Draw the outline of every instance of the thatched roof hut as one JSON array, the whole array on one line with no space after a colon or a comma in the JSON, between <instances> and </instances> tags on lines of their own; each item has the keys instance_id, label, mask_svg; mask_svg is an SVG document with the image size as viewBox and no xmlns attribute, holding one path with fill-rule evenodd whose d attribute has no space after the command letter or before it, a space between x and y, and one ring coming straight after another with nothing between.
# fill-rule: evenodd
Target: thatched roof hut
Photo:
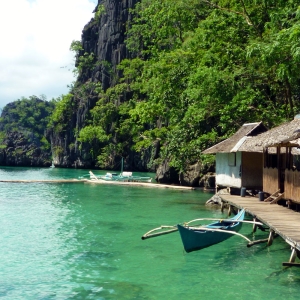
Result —
<instances>
[{"instance_id":1,"label":"thatched roof hut","mask_svg":"<svg viewBox=\"0 0 300 300\"><path fill-rule=\"evenodd\" d=\"M273 199L271 203L274 203L282 198L298 203L300 203L300 164L299 157L300 135L300 116L296 116L294 120L284 123L279 126L275 127L268 131L259 135L248 141L248 147L261 147L265 149L264 157L263 180L263 191L271 195L273 195L266 200Z\"/></svg>"},{"instance_id":2,"label":"thatched roof hut","mask_svg":"<svg viewBox=\"0 0 300 300\"><path fill-rule=\"evenodd\" d=\"M275 147L280 145L283 146L295 146L295 147L299 146L300 130L300 119L295 119L290 122L285 123L279 126L273 128L266 132L260 134L251 140L247 141L247 146L251 148L251 147L255 148L260 147L264 148L267 147Z\"/></svg>"},{"instance_id":3,"label":"thatched roof hut","mask_svg":"<svg viewBox=\"0 0 300 300\"><path fill-rule=\"evenodd\" d=\"M203 151L203 154L227 153L240 151L249 152L262 152L264 148L260 145L255 147L252 142L250 145L249 142L254 137L263 132L267 131L267 129L262 122L258 122L254 123L247 123L242 126L236 133L229 138Z\"/></svg>"},{"instance_id":4,"label":"thatched roof hut","mask_svg":"<svg viewBox=\"0 0 300 300\"><path fill-rule=\"evenodd\" d=\"M204 154L216 154L216 185L220 187L241 188L242 186L254 189L260 189L262 185L263 149L261 146L257 147L249 146L247 141L251 140L260 133L267 131L267 128L260 121L255 123L246 123L233 135L229 138L203 151Z\"/></svg>"}]
</instances>

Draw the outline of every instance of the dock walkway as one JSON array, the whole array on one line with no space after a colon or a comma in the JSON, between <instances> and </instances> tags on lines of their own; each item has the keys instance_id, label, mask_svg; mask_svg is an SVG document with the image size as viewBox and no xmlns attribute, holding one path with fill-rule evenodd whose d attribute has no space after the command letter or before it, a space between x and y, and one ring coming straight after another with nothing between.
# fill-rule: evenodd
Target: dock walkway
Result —
<instances>
[{"instance_id":1,"label":"dock walkway","mask_svg":"<svg viewBox=\"0 0 300 300\"><path fill-rule=\"evenodd\" d=\"M77 179L67 179L47 180L43 180L33 179L31 180L0 180L0 183L80 183L101 184L123 185L136 186L140 186L154 188L166 188L184 190L195 190L202 189L198 188L185 186L173 185L161 184L142 182L133 182L111 181L99 180Z\"/></svg>"},{"instance_id":2,"label":"dock walkway","mask_svg":"<svg viewBox=\"0 0 300 300\"><path fill-rule=\"evenodd\" d=\"M88 180L83 179L79 180L75 179L64 179L50 180L46 180L40 179L42 180L33 179L35 180L0 180L1 183L83 183L87 181Z\"/></svg>"},{"instance_id":3,"label":"dock walkway","mask_svg":"<svg viewBox=\"0 0 300 300\"><path fill-rule=\"evenodd\" d=\"M157 183L139 182L135 182L129 181L130 182L124 181L115 181L95 180L86 180L86 183L97 184L101 184L120 185L139 186L145 187L156 188L166 188L184 190L197 190L197 188L193 187L184 186L174 185L161 184Z\"/></svg>"},{"instance_id":4,"label":"dock walkway","mask_svg":"<svg viewBox=\"0 0 300 300\"><path fill-rule=\"evenodd\" d=\"M289 244L293 247L300 251L300 213L294 211L285 207L281 206L277 204L270 204L270 202L259 201L259 199L254 197L249 196L243 197L232 195L224 195L220 195L220 196L224 202L236 207L240 209L244 208L246 212L257 218L260 221L265 224L271 229L285 240Z\"/></svg>"}]
</instances>

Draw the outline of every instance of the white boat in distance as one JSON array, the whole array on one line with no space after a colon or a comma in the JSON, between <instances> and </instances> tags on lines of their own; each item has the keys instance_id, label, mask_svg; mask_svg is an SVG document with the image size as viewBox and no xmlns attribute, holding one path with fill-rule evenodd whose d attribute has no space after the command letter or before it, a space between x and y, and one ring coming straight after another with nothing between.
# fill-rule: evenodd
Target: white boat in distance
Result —
<instances>
[{"instance_id":1,"label":"white boat in distance","mask_svg":"<svg viewBox=\"0 0 300 300\"><path fill-rule=\"evenodd\" d=\"M125 182L151 182L152 180L152 178L151 177L147 177L137 176L132 175L132 172L124 172L123 169L123 157L122 159L121 172L120 174L114 173L109 173L109 172L104 175L96 175L91 171L89 171L90 179L93 180L116 181Z\"/></svg>"}]
</instances>

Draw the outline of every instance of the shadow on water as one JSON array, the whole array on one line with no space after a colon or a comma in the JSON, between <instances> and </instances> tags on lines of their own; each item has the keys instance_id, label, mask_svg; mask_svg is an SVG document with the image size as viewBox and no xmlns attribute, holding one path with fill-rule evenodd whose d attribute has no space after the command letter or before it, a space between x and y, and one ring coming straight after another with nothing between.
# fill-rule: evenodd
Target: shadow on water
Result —
<instances>
[{"instance_id":1,"label":"shadow on water","mask_svg":"<svg viewBox=\"0 0 300 300\"><path fill-rule=\"evenodd\" d=\"M133 284L129 282L123 281L113 281L109 280L103 283L99 283L94 285L91 284L87 285L83 284L79 287L73 290L73 295L67 298L70 299L121 299L123 300L142 299L146 300L153 299L145 295L144 289L142 285Z\"/></svg>"},{"instance_id":2,"label":"shadow on water","mask_svg":"<svg viewBox=\"0 0 300 300\"><path fill-rule=\"evenodd\" d=\"M111 259L120 255L120 251L119 253L115 252L96 251L95 251L83 251L83 252L73 255L73 259L78 260L94 260L96 259L97 261L102 260Z\"/></svg>"}]
</instances>

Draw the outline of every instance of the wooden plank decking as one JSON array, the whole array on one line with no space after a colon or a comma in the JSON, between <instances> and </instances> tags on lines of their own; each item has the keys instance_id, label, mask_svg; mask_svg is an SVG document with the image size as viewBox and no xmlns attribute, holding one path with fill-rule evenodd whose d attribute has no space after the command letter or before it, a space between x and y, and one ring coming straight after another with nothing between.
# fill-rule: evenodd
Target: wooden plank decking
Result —
<instances>
[{"instance_id":1,"label":"wooden plank decking","mask_svg":"<svg viewBox=\"0 0 300 300\"><path fill-rule=\"evenodd\" d=\"M265 224L276 233L282 237L285 241L299 250L300 250L300 213L279 205L261 201L257 198L248 196L244 197L237 196L233 195L220 195L220 196L224 202L241 209L244 208L246 212L254 216L260 221Z\"/></svg>"}]
</instances>

